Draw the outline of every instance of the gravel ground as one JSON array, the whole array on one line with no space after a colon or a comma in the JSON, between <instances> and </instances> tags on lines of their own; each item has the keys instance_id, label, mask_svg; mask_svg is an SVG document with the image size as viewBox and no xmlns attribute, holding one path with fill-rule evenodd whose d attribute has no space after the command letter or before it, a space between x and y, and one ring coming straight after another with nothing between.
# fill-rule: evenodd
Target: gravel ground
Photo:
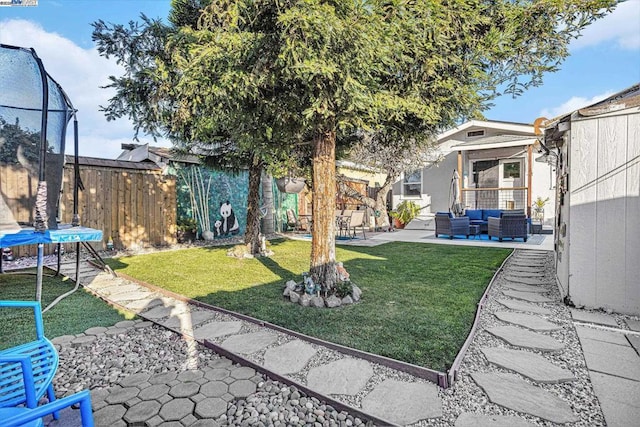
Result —
<instances>
[{"instance_id":1,"label":"gravel ground","mask_svg":"<svg viewBox=\"0 0 640 427\"><path fill-rule=\"evenodd\" d=\"M89 388L95 391L112 387L129 376L139 372L153 374L175 371L195 370L203 368L221 357L209 349L168 330L149 322L138 322L124 334L98 334L92 345L76 347L67 344L58 346L60 364L54 382L55 391L62 396ZM374 425L335 408L290 386L263 376L263 380L257 384L257 392L245 398L230 402L226 412L217 420L220 425L262 425L266 426L293 425L347 426Z\"/></svg>"}]
</instances>

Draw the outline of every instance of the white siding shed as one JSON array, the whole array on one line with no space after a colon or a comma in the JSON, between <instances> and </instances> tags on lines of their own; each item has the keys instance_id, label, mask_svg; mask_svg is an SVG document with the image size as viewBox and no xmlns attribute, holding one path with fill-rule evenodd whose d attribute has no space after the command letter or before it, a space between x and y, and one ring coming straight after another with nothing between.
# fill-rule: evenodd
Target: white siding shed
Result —
<instances>
[{"instance_id":1,"label":"white siding shed","mask_svg":"<svg viewBox=\"0 0 640 427\"><path fill-rule=\"evenodd\" d=\"M566 299L578 307L599 308L622 313L640 315L640 87L637 85L599 103L556 120L545 132L545 145L557 149L558 159L557 176L556 243L557 281Z\"/></svg>"}]
</instances>

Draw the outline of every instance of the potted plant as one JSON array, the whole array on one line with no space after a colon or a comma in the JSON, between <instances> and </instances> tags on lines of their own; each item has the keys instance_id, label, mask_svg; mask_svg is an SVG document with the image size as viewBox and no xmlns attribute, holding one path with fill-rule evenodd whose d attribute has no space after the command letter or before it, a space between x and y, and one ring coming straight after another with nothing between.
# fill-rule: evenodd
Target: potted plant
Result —
<instances>
[{"instance_id":1,"label":"potted plant","mask_svg":"<svg viewBox=\"0 0 640 427\"><path fill-rule=\"evenodd\" d=\"M534 214L534 218L538 220L542 223L544 220L544 208L546 204L549 200L549 197L542 199L539 195L534 202L533 205Z\"/></svg>"},{"instance_id":2,"label":"potted plant","mask_svg":"<svg viewBox=\"0 0 640 427\"><path fill-rule=\"evenodd\" d=\"M179 243L191 242L196 239L197 231L197 223L195 219L191 218L179 218L177 221L177 239Z\"/></svg>"},{"instance_id":3,"label":"potted plant","mask_svg":"<svg viewBox=\"0 0 640 427\"><path fill-rule=\"evenodd\" d=\"M396 208L396 209L390 212L390 216L394 219L394 226L397 228L404 228L406 224L407 224L416 217L417 217L420 211L420 208L418 204L412 201L408 200L403 200Z\"/></svg>"}]
</instances>

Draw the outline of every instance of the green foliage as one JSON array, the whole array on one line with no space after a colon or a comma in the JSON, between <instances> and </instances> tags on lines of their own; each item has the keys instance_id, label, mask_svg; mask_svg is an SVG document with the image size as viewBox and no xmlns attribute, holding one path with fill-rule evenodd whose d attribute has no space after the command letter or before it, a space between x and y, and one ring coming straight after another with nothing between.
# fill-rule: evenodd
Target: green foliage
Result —
<instances>
[{"instance_id":1,"label":"green foliage","mask_svg":"<svg viewBox=\"0 0 640 427\"><path fill-rule=\"evenodd\" d=\"M550 200L549 197L542 199L539 195L533 203L534 207L539 209L543 209L547 202Z\"/></svg>"},{"instance_id":2,"label":"green foliage","mask_svg":"<svg viewBox=\"0 0 640 427\"><path fill-rule=\"evenodd\" d=\"M177 229L180 231L190 231L195 233L197 230L197 222L196 220L192 218L182 217L183 218L178 218L177 223Z\"/></svg>"},{"instance_id":3,"label":"green foliage","mask_svg":"<svg viewBox=\"0 0 640 427\"><path fill-rule=\"evenodd\" d=\"M542 2L435 2L391 1L326 2L318 0L277 2L188 0L173 0L169 26L142 16L142 24L110 25L97 21L93 35L101 54L116 57L125 68L125 74L110 83L117 93L105 109L109 119L128 115L142 131L161 131L181 142L214 152L231 139L238 154L250 149L268 164L293 160L296 165L309 165L310 150L307 143L318 132L337 131L339 144L353 144L354 140L347 137L364 129L388 134L379 144L395 143L432 133L468 117L477 117L490 99L505 92L517 96L529 87L541 84L544 73L557 70L568 53L567 45L589 23L605 14L616 2L609 0L550 0Z\"/></svg>"},{"instance_id":4,"label":"green foliage","mask_svg":"<svg viewBox=\"0 0 640 427\"><path fill-rule=\"evenodd\" d=\"M397 219L404 224L408 224L412 220L419 215L420 211L420 207L415 202L408 200L404 200L397 206L395 210L389 213L389 215Z\"/></svg>"},{"instance_id":5,"label":"green foliage","mask_svg":"<svg viewBox=\"0 0 640 427\"><path fill-rule=\"evenodd\" d=\"M373 247L336 247L336 254L363 292L363 300L358 304L330 310L313 310L292 304L281 296L283 284L289 280L299 281L303 271L307 271L311 246L309 242L276 240L271 242L275 254L270 258L239 259L226 256L230 247L197 248L106 260L112 268L141 280L193 298L336 343L431 368L443 370L450 366L470 331L478 302L491 278L510 251L506 249L408 243L390 243Z\"/></svg>"},{"instance_id":6,"label":"green foliage","mask_svg":"<svg viewBox=\"0 0 640 427\"><path fill-rule=\"evenodd\" d=\"M0 115L0 158L4 164L17 164L20 162L19 157L21 157L28 162L37 165L39 157L38 147L40 146L40 132L31 132L27 129L23 129L20 124L19 119L16 119L14 124L7 123Z\"/></svg>"},{"instance_id":7,"label":"green foliage","mask_svg":"<svg viewBox=\"0 0 640 427\"><path fill-rule=\"evenodd\" d=\"M340 298L342 298L348 295L351 295L353 291L352 284L351 282L347 280L348 281L339 281L336 283L335 290L336 295Z\"/></svg>"},{"instance_id":8,"label":"green foliage","mask_svg":"<svg viewBox=\"0 0 640 427\"><path fill-rule=\"evenodd\" d=\"M212 2L212 0L171 0L171 9L169 15L169 22L175 27L189 26L194 29L197 27L197 23L202 9Z\"/></svg>"}]
</instances>

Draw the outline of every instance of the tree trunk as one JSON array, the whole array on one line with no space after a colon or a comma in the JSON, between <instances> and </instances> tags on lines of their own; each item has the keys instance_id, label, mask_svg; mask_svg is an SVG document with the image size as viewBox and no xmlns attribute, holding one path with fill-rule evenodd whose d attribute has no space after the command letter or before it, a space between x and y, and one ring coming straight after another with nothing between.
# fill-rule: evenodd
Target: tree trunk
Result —
<instances>
[{"instance_id":1,"label":"tree trunk","mask_svg":"<svg viewBox=\"0 0 640 427\"><path fill-rule=\"evenodd\" d=\"M392 186L391 180L388 177L382 187L381 185L376 194L375 205L375 209L380 213L378 217L376 217L376 227L386 230L390 228L387 206L386 202L387 200L387 196Z\"/></svg>"},{"instance_id":2,"label":"tree trunk","mask_svg":"<svg viewBox=\"0 0 640 427\"><path fill-rule=\"evenodd\" d=\"M389 223L387 207L386 203L387 195L391 189L394 180L393 177L388 177L382 187L381 187L376 191L375 198L371 198L360 193L346 184L344 180L344 176L339 176L337 179L338 186L340 193L347 197L356 199L367 207L379 212L379 215L375 218L376 226L377 228L388 229L390 225Z\"/></svg>"},{"instance_id":3,"label":"tree trunk","mask_svg":"<svg viewBox=\"0 0 640 427\"><path fill-rule=\"evenodd\" d=\"M271 176L263 172L262 181L262 188L263 202L264 208L266 212L263 217L261 223L262 230L263 234L267 235L275 233L274 218L274 201L273 194L272 181L273 181Z\"/></svg>"},{"instance_id":4,"label":"tree trunk","mask_svg":"<svg viewBox=\"0 0 640 427\"><path fill-rule=\"evenodd\" d=\"M254 157L253 162L249 169L249 175L247 209L247 223L244 241L250 254L259 254L261 246L260 241L260 199L259 195L262 170L262 163Z\"/></svg>"},{"instance_id":5,"label":"tree trunk","mask_svg":"<svg viewBox=\"0 0 640 427\"><path fill-rule=\"evenodd\" d=\"M315 283L320 285L324 289L330 291L334 289L337 278L335 262L335 214L336 200L335 141L336 136L334 131L329 131L322 134L316 135L313 142L313 176L312 209L313 226L312 231L312 242L310 268L310 273Z\"/></svg>"}]
</instances>

